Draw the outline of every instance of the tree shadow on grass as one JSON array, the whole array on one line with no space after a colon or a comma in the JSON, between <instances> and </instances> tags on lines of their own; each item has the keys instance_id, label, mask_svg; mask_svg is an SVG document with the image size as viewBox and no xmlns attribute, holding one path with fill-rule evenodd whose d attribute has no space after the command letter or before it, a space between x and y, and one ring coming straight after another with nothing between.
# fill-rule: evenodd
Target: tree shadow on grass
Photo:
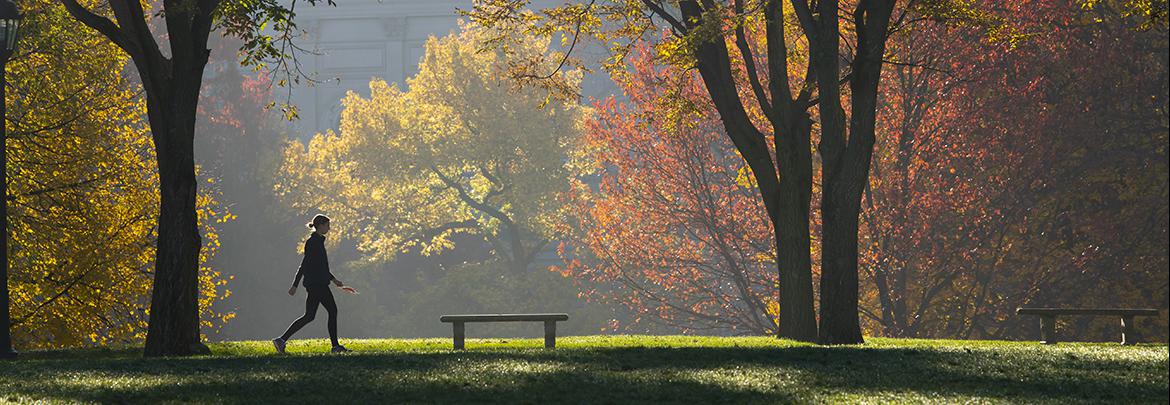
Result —
<instances>
[{"instance_id":1,"label":"tree shadow on grass","mask_svg":"<svg viewBox=\"0 0 1170 405\"><path fill-rule=\"evenodd\" d=\"M944 351L922 348L827 347L804 346L783 348L629 348L605 349L593 359L610 359L602 364L625 368L652 369L692 368L701 369L749 366L754 369L781 370L803 376L803 382L821 389L864 397L882 393L913 392L925 397L979 397L1015 401L1042 402L1070 402L1113 400L1164 403L1168 388L1167 365L1163 356L1162 361L1137 362L1129 360L1027 350L967 349Z\"/></svg>"},{"instance_id":2,"label":"tree shadow on grass","mask_svg":"<svg viewBox=\"0 0 1170 405\"><path fill-rule=\"evenodd\" d=\"M816 347L737 348L648 348L622 347L557 350L521 349L415 352L363 352L342 356L277 356L146 359L120 356L65 358L38 358L14 362L0 369L0 402L5 394L66 401L126 402L186 401L199 402L515 402L698 402L702 403L817 402L875 397L908 400L976 397L994 400L1034 402L1082 402L1087 401L1164 402L1167 390L1166 363L1125 361L1094 356L1069 357L1059 353L1018 350L943 351L920 348Z\"/></svg>"},{"instance_id":3,"label":"tree shadow on grass","mask_svg":"<svg viewBox=\"0 0 1170 405\"><path fill-rule=\"evenodd\" d=\"M587 368L558 360L515 353L382 353L371 355L234 358L146 359L112 362L84 360L72 362L44 361L16 370L0 370L0 390L37 399L110 403L171 401L192 402L292 402L319 403L380 402L489 402L512 403L663 401L674 402L697 400L740 403L794 401L782 393L769 393L730 389L694 381L674 381L643 375L628 377L610 373L598 374Z\"/></svg>"}]
</instances>

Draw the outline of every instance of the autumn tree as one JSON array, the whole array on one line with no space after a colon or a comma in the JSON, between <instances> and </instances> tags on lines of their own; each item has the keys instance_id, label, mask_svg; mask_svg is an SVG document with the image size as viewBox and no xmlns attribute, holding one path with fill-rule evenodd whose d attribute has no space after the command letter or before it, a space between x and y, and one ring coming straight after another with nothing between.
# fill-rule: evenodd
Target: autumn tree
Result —
<instances>
[{"instance_id":1,"label":"autumn tree","mask_svg":"<svg viewBox=\"0 0 1170 405\"><path fill-rule=\"evenodd\" d=\"M129 56L142 82L159 176L159 223L149 328L144 351L146 356L183 355L209 352L200 341L197 285L198 261L202 245L197 216L197 184L193 149L197 108L204 70L209 55L208 38L214 28L243 40L241 63L257 66L269 63L278 72L299 77L295 62L289 61L295 47L290 45L297 32L294 22L296 0L287 7L275 0L242 1L236 0L163 0L161 9L147 11L147 4L138 0L113 0L88 7L75 0L60 0L74 18L99 33ZM150 27L155 18L161 18L165 24L165 41L160 43Z\"/></svg>"},{"instance_id":2,"label":"autumn tree","mask_svg":"<svg viewBox=\"0 0 1170 405\"><path fill-rule=\"evenodd\" d=\"M1011 313L1018 306L1154 306L1166 292L1165 276L1156 271L1167 259L1155 246L1165 246L1165 160L1156 144L1165 140L1165 51L1165 33L1140 15L1129 15L1107 2L1088 8L1062 2L1034 1L998 9L998 16L1021 32L1034 33L1005 43L963 29L936 24L923 25L921 34L894 39L893 57L903 63L889 68L882 140L863 216L867 291L863 306L868 332L893 336L980 338L1028 338L1033 326ZM1113 330L1098 334L1100 323L1086 317L1064 327L1080 336L1111 339ZM939 60L934 69L921 67L924 57ZM1164 319L1153 330L1164 336Z\"/></svg>"},{"instance_id":3,"label":"autumn tree","mask_svg":"<svg viewBox=\"0 0 1170 405\"><path fill-rule=\"evenodd\" d=\"M145 119L146 105L134 82L123 74L128 58L113 45L80 26L56 0L32 0L21 5L25 11L20 49L8 66L7 114L9 159L7 168L11 245L5 257L11 264L13 338L20 347L39 348L140 343L146 334L158 204L158 172L149 162L153 155ZM198 273L199 309L204 327L214 328L232 317L231 313L215 311L211 306L228 295L223 277L209 267L201 266ZM214 224L226 214L212 193L200 193L194 201L201 227L209 242L198 258L202 264L216 252Z\"/></svg>"},{"instance_id":4,"label":"autumn tree","mask_svg":"<svg viewBox=\"0 0 1170 405\"><path fill-rule=\"evenodd\" d=\"M594 169L603 181L598 189L583 188L575 194L584 246L594 254L571 251L565 271L589 280L584 287L593 299L623 303L641 315L638 319L656 320L688 330L718 327L762 333L768 331L747 321L774 316L771 305L748 305L759 298L724 288L737 282L699 281L737 273L728 269L754 269L760 258L776 254L763 243L771 238L769 232L757 233L758 225L743 204L758 207L759 201L749 196L712 192L719 189L754 193L755 185L732 151L729 159L699 159L707 148L727 141L709 100L697 85L697 78L667 66L656 66L647 46L641 45L626 60L626 72L616 75L631 103L598 105L598 118L588 121L584 150L589 151L583 167ZM888 118L878 130L893 146L882 147L879 161L885 165L868 192L864 231L875 221L900 232L913 228L901 224L909 218L937 218L961 203L947 203L959 193L928 193L936 184L911 188L908 181L890 181L916 178L913 163L936 157L956 164L952 157L966 154L971 145L948 138L948 134L960 133L977 118L977 112L945 107L938 100L973 103L955 90L974 73L955 70L954 61L986 51L983 36L970 29L970 41L942 47L951 28L943 23L920 23L910 29L934 33L929 39L924 32L903 33L896 38L892 60L897 61L887 74L883 112ZM946 251L951 243L934 243L939 249L925 250L921 234L882 236L880 245L867 245L862 258L870 275L905 269L889 262L898 253L892 246L924 250L918 257L962 257ZM953 272L954 266L925 267L911 286L946 284L948 279L927 274ZM890 299L887 278L877 279L884 309L902 304L901 296ZM873 195L898 197L891 208L876 208ZM695 312L698 307L729 311L724 317ZM737 209L721 210L711 201L736 202ZM768 281L755 271L742 272L741 278ZM877 312L872 308L861 308L868 317ZM865 233L867 241L880 239L873 233ZM897 286L905 286L907 278L897 278ZM617 289L604 287L606 282L623 286ZM746 236L750 239L737 247L737 240ZM709 303L706 308L691 300ZM717 138L698 138L700 133Z\"/></svg>"},{"instance_id":5,"label":"autumn tree","mask_svg":"<svg viewBox=\"0 0 1170 405\"><path fill-rule=\"evenodd\" d=\"M927 21L910 26L891 38L882 99L873 175L866 189L861 221L863 277L867 286L861 311L869 334L893 336L916 336L922 325L935 321L942 305L958 279L964 279L967 264L974 263L984 250L996 251L997 247L985 244L992 239L983 234L1000 213L988 204L992 190L1003 190L1005 175L991 168L1017 166L1023 154L1005 148L1002 133L980 130L989 110L1003 106L986 103L982 90L1012 45L1008 43L991 41L980 31L967 27L954 27L944 21Z\"/></svg>"},{"instance_id":6,"label":"autumn tree","mask_svg":"<svg viewBox=\"0 0 1170 405\"><path fill-rule=\"evenodd\" d=\"M874 171L864 196L861 226L864 293L859 304L867 334L905 337L1028 338L1032 326L1010 312L1030 303L1058 303L1069 306L1100 305L1152 306L1166 295L1164 268L1165 202L1163 143L1166 137L1163 54L1164 33L1155 26L1143 32L1141 15L1128 16L1106 3L1088 11L1064 2L1027 2L980 16L984 21L936 19L905 26L891 38L883 82ZM698 176L653 177L663 173L691 173L673 139L690 139L692 128L710 128L716 118L702 110L666 131L647 129L670 122L679 105L703 105L705 99L679 90L679 72L657 76L637 52L624 61L634 67L616 77L644 86L625 89L632 102L600 105L598 119L586 127L594 161L618 163L597 164L602 186L577 192L584 244L592 254L572 252L565 270L589 281L586 292L596 299L630 305L643 319L660 317L684 330L708 328L710 319L686 315L694 306L673 307L656 302L687 303L700 291L739 305L750 301L731 290L699 289L686 281L717 277L720 258L695 247L676 249L680 242L706 234L704 226L675 226L698 212L696 200L660 197L660 182L672 197L687 196L686 187L710 193L708 180L728 170L708 164ZM1085 317L1065 326L1082 336L1111 339L1114 332ZM744 216L729 227L752 235L757 226ZM655 218L657 204L668 205L673 217ZM640 135L651 137L653 148L622 147L648 143ZM1164 337L1165 319L1150 329ZM728 315L724 327L740 322L740 317ZM626 161L622 152L649 162ZM1092 139L1105 133L1116 134L1108 140ZM672 253L687 260L661 260ZM1044 33L1021 36L1014 32Z\"/></svg>"},{"instance_id":7,"label":"autumn tree","mask_svg":"<svg viewBox=\"0 0 1170 405\"><path fill-rule=\"evenodd\" d=\"M614 45L618 61L627 53L629 41L642 39L664 26L674 35L658 45L664 62L697 70L730 138L752 172L775 233L780 290L780 337L827 343L855 343L861 341L857 307L858 220L861 198L868 177L875 138L877 95L888 33L914 13L939 11L914 6L914 2L874 1L766 1L598 1L543 10L538 15L521 12L524 0L491 0L478 3L468 14L481 23L527 34L567 33L573 36L589 35ZM821 211L822 232L819 334L813 304L809 215L812 196L813 164L811 130L814 105L820 130L819 151L822 178ZM513 75L522 78L541 76L522 64ZM806 61L806 71L790 78L790 64ZM753 108L767 120L760 124L752 119ZM746 80L736 80L736 71L744 71ZM762 30L747 29L753 23L764 26Z\"/></svg>"},{"instance_id":8,"label":"autumn tree","mask_svg":"<svg viewBox=\"0 0 1170 405\"><path fill-rule=\"evenodd\" d=\"M278 193L300 210L328 212L339 224L342 237L353 239L367 258L387 260L414 248L428 255L452 248L458 235L467 235L490 244L496 256L517 272L523 272L555 237L552 226L558 219L561 205L556 196L565 189L568 175L563 167L570 140L576 138L582 109L574 101L547 98L545 93L526 89L517 92L495 75L500 67L511 62L503 52L480 52L484 30L466 25L459 34L429 40L417 75L406 80L408 91L375 79L371 83L369 99L350 92L343 101L340 132L317 135L306 146L294 142L286 151ZM547 41L529 40L511 50L525 56L547 53ZM577 85L579 74L557 73L555 78L571 88Z\"/></svg>"},{"instance_id":9,"label":"autumn tree","mask_svg":"<svg viewBox=\"0 0 1170 405\"><path fill-rule=\"evenodd\" d=\"M593 301L624 306L634 315L630 321L613 325L627 330L641 324L659 323L686 332L698 331L766 335L776 333L775 252L769 223L749 173L725 135L698 77L674 67L656 65L650 46L642 44L627 60L627 71L617 77L627 101L619 102L613 97L596 102L573 160L578 178L570 195L570 220L563 225L570 238L559 250L567 263L558 270L578 281L586 296ZM691 108L682 108L671 100L684 99Z\"/></svg>"},{"instance_id":10,"label":"autumn tree","mask_svg":"<svg viewBox=\"0 0 1170 405\"><path fill-rule=\"evenodd\" d=\"M995 109L988 114L1006 135L1007 147L1027 153L1013 171L1006 172L1007 186L994 191L993 207L1005 218L989 229L1009 242L997 254L1000 260L974 268L977 302L967 308L971 322L945 325L966 336L1017 337L1034 327L1004 313L1008 307L1027 305L1052 306L1165 306L1166 286L1166 232L1167 215L1166 116L1167 62L1165 17L1151 26L1149 17L1126 8L1129 3L1097 2L1090 8L1071 6L1061 2L1034 2L1017 8L1020 24L1036 34L1012 52L1000 75L992 83L1009 90L985 95L986 104L1013 107ZM1085 332L1087 336L1112 336L1101 332L1105 319L1081 318L1066 327ZM1164 332L1166 320L1163 316L1151 330ZM1039 137L1021 137L1014 134L1044 134Z\"/></svg>"}]
</instances>

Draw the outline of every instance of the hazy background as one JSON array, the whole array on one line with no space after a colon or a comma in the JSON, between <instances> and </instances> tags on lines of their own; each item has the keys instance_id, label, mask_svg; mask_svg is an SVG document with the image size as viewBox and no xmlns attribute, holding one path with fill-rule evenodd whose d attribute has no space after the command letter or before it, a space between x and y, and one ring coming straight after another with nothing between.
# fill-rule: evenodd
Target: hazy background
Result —
<instances>
[{"instance_id":1,"label":"hazy background","mask_svg":"<svg viewBox=\"0 0 1170 405\"><path fill-rule=\"evenodd\" d=\"M306 49L298 56L307 77L318 81L285 88L271 86L271 95L276 100L290 100L299 110L299 119L284 122L277 111L253 110L253 121L222 127L201 119L195 154L206 175L220 180L213 186L236 219L220 225L220 249L208 265L232 278L227 288L233 293L216 308L237 313L213 338L222 340L257 339L279 335L304 309L304 289L291 298L286 291L301 260L301 245L310 232L303 225L317 212L300 212L277 200L272 191L282 149L288 140L306 141L316 134L330 129L337 131L342 99L349 90L368 97L370 79L382 79L406 88L404 79L416 73L427 37L448 35L459 30L456 9L470 7L470 1L361 0L340 2L338 7L299 7L296 22L306 33L297 43ZM544 268L560 261L550 248L545 251L523 279L483 265L464 264L487 258L489 247L467 248L430 257L410 253L387 263L364 263L350 242L328 251L333 274L358 289L361 295L336 294L341 310L340 332L343 337L421 337L450 335L450 325L438 322L439 315L451 313L568 312L571 320L560 324L558 334L597 334L607 320L622 316L620 309L586 304L570 280ZM213 35L215 53L205 76L205 88L228 99L239 96L241 82L253 73L240 71L234 55L235 46ZM541 333L540 324L473 324L468 332L476 336L536 336ZM620 92L603 71L585 77L580 91L585 100L604 98ZM325 337L324 322L306 327L297 337ZM594 45L575 49L584 60L596 60L600 54ZM269 89L266 80L250 84ZM333 223L334 229L344 229L346 223Z\"/></svg>"},{"instance_id":2,"label":"hazy background","mask_svg":"<svg viewBox=\"0 0 1170 405\"><path fill-rule=\"evenodd\" d=\"M889 248L937 267L937 258L1001 249L1005 256L979 256L992 265L957 270L958 280L931 278L930 267L902 284L936 283L954 291L924 315L940 326L931 330L906 331L865 318L867 333L901 336L1031 339L1038 335L1038 320L1010 314L1018 305L1167 307L1166 96L1165 32L1130 34L1122 28L1110 28L1104 36L1161 39L1162 47L1121 50L1151 62L1128 74L1141 90L1131 94L1111 85L1099 89L1053 84L1041 98L1021 99L1019 107L1047 111L1057 107L1094 126L1064 124L1036 129L1022 126L987 153L1028 151L1014 156L1028 163L1044 158L1070 165L1055 167L1050 175L1018 180L1022 198L985 200L984 207L1006 209L994 226L1004 231L974 235L945 215L958 208L890 220L917 226L919 230L872 235L906 243ZM321 83L269 89L236 66L233 44L220 43L208 69L206 97L218 97L219 103L205 103L210 110L235 103L252 109L241 116L256 118L230 124L201 119L196 154L204 175L218 179L212 187L236 219L218 226L221 246L209 265L228 276L231 295L216 307L237 316L212 335L215 340L262 339L276 336L303 311L304 290L293 298L285 294L300 260L300 245L309 233L304 224L317 210L296 210L274 196L273 188L285 145L331 129L337 131L342 97L350 90L367 97L372 77L400 84L416 72L427 36L443 36L457 29L456 9L470 3L439 1L365 1L342 1L338 7L298 8L297 23L308 32L300 44L320 54L300 54L305 72ZM362 292L356 296L337 293L341 311L340 332L343 338L448 336L451 328L437 319L448 313L567 312L572 318L559 326L561 334L594 334L603 332L740 334L733 328L689 328L641 317L615 301L587 303L578 280L546 269L563 263L550 244L524 275L512 274L487 262L490 246L468 238L457 249L431 257L408 253L390 261L364 260L351 242L343 241L329 252L333 273ZM1101 94L1104 104L1120 104L1131 98L1155 106L1146 122L1104 112L1074 113L1095 108L1084 94ZM1069 318L1063 326L1087 340L1116 340L1116 318L1083 318ZM1019 54L999 61L1028 68L1007 75L1009 82L974 87L986 93L1008 92L1011 81L1030 74L1047 79L1046 67L1033 64L1047 56ZM621 101L623 91L604 74L590 74L582 81L582 105L614 95ZM1091 147L1103 133L1090 128L1120 128L1136 121L1150 124L1150 137L1134 132L1109 138L1121 142L1105 152L1089 152L1073 143ZM539 336L539 326L528 324L471 325L471 336ZM1104 56L1109 42L1076 33L1071 40L1083 46L1063 54L1064 62ZM300 109L300 119L290 122L255 107L265 103L254 94L290 99ZM1143 180L1114 188L1093 178L1095 170L1137 174ZM975 297L996 308L969 316L941 314ZM915 183L883 202L896 205L922 197L915 194L944 186ZM1166 313L1158 319L1138 320L1150 339L1166 341ZM972 174L1005 167L1012 159L983 161L964 156ZM880 144L874 176L899 176L881 170L911 169L894 158L883 163ZM1101 77L1087 76L1069 83L1110 83L1119 77L1089 68ZM985 130L1005 110L989 111L986 119L962 124ZM1031 208L1064 202L1055 217L1032 214ZM325 337L323 321L306 328L298 337ZM863 277L863 302L877 303L871 280ZM1143 148L1149 159L1130 163L1124 156L1134 148ZM946 326L955 319L983 324L982 328ZM617 297L626 294L619 286L593 285ZM582 59L595 61L596 47L584 47ZM950 180L961 184L981 177L970 174ZM1047 146L1007 139L1070 143ZM1112 235L1144 235L1138 242L1123 240ZM993 244L992 237L1015 238L1005 246ZM1092 74L1070 70L1051 73L1057 75ZM892 265L874 260L861 267ZM240 93L251 85L254 95ZM1023 260L1042 256L1044 262Z\"/></svg>"}]
</instances>

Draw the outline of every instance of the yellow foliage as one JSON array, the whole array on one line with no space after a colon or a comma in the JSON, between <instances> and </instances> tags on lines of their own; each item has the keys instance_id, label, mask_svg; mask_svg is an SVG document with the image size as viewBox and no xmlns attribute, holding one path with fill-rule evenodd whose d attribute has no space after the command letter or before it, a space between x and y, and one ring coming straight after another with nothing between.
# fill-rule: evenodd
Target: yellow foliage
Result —
<instances>
[{"instance_id":1,"label":"yellow foliage","mask_svg":"<svg viewBox=\"0 0 1170 405\"><path fill-rule=\"evenodd\" d=\"M125 77L128 58L111 43L74 20L56 0L30 0L21 3L24 14L20 47L8 66L7 116L8 121L9 275L14 344L21 349L139 343L145 338L153 277L158 206L158 177L141 88ZM200 271L201 311L204 328L220 326L234 314L213 312L210 305L228 296L227 280L205 265ZM230 217L211 194L202 193L197 202L206 244L199 258L205 263L215 251L219 241L210 224ZM81 0L82 4L94 10L99 1Z\"/></svg>"},{"instance_id":2,"label":"yellow foliage","mask_svg":"<svg viewBox=\"0 0 1170 405\"><path fill-rule=\"evenodd\" d=\"M582 108L574 101L548 97L547 92L510 86L496 74L513 60L511 55L547 54L547 41L532 40L512 45L508 53L484 48L485 30L465 25L461 33L439 39L431 37L417 75L407 80L409 92L380 80L371 81L368 99L352 92L344 98L339 135L331 131L315 136L307 146L295 142L286 149L276 194L307 214L326 211L334 220L339 237L353 239L370 258L391 259L403 251L416 249L423 254L434 254L453 247L452 237L458 233L479 235L496 244L496 250L516 250L508 223L515 224L525 252L546 242L562 205L557 194L567 189L566 150L578 134ZM556 77L566 89L579 87L579 74L563 74Z\"/></svg>"}]
</instances>

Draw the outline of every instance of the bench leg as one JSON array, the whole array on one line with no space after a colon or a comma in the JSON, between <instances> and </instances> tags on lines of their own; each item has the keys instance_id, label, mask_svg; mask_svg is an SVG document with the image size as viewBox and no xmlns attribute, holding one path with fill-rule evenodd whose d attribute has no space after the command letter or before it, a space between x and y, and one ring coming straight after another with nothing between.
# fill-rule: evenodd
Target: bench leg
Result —
<instances>
[{"instance_id":1,"label":"bench leg","mask_svg":"<svg viewBox=\"0 0 1170 405\"><path fill-rule=\"evenodd\" d=\"M556 321L544 321L545 343L545 348L555 348L556 326Z\"/></svg>"},{"instance_id":2,"label":"bench leg","mask_svg":"<svg viewBox=\"0 0 1170 405\"><path fill-rule=\"evenodd\" d=\"M458 350L463 350L464 348L465 333L464 322L453 322L453 349Z\"/></svg>"},{"instance_id":3,"label":"bench leg","mask_svg":"<svg viewBox=\"0 0 1170 405\"><path fill-rule=\"evenodd\" d=\"M1041 315L1041 343L1046 344L1056 344L1057 342L1055 330L1055 316L1047 315Z\"/></svg>"},{"instance_id":4,"label":"bench leg","mask_svg":"<svg viewBox=\"0 0 1170 405\"><path fill-rule=\"evenodd\" d=\"M1131 345L1136 344L1138 340L1134 323L1134 316L1123 316L1121 317L1123 333L1122 334L1121 345Z\"/></svg>"}]
</instances>

